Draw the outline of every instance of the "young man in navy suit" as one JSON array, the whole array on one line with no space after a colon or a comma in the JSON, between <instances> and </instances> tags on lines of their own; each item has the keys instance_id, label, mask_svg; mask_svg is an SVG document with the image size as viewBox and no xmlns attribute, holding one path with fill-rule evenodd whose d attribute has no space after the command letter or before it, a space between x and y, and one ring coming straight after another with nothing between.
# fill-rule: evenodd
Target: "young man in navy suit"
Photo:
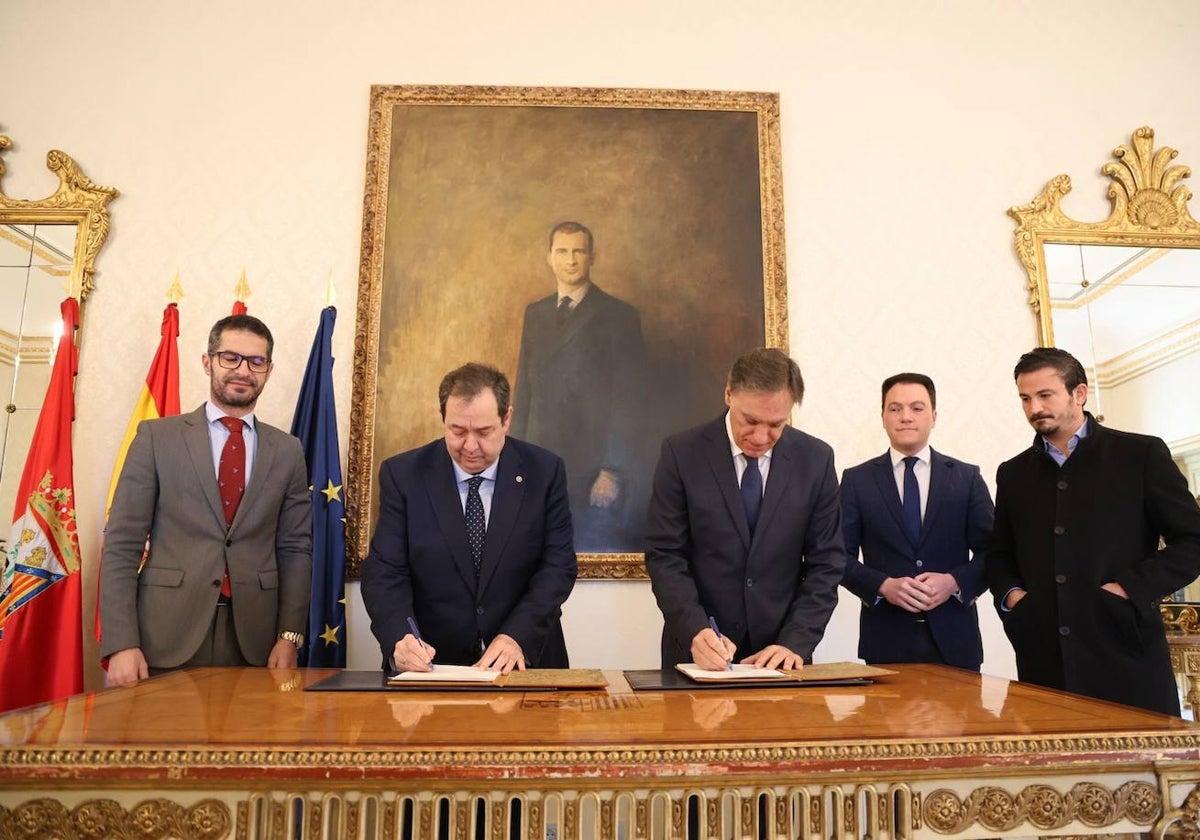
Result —
<instances>
[{"instance_id":1,"label":"young man in navy suit","mask_svg":"<svg viewBox=\"0 0 1200 840\"><path fill-rule=\"evenodd\" d=\"M936 662L979 671L983 656L975 599L985 590L983 571L984 549L992 528L994 507L978 467L933 451L928 441L936 422L936 389L930 377L917 373L901 373L884 380L882 387L882 422L891 444L887 453L844 471L841 488L843 531L848 559L842 584L861 599L859 654L868 664Z\"/></svg>"},{"instance_id":2,"label":"young man in navy suit","mask_svg":"<svg viewBox=\"0 0 1200 840\"><path fill-rule=\"evenodd\" d=\"M577 569L563 460L551 452L507 436L512 413L508 378L493 367L472 362L446 374L438 390L445 437L385 460L380 469L380 512L362 577L361 594L386 663L397 670L427 671L433 662L500 670L569 667L560 619L561 607L574 586Z\"/></svg>"}]
</instances>

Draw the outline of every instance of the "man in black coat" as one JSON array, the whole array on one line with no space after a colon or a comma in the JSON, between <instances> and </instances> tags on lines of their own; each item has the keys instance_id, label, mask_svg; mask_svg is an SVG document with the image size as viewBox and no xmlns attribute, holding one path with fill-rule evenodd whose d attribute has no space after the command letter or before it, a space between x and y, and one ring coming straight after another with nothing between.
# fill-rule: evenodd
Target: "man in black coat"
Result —
<instances>
[{"instance_id":1,"label":"man in black coat","mask_svg":"<svg viewBox=\"0 0 1200 840\"><path fill-rule=\"evenodd\" d=\"M642 524L650 469L640 455L642 409L645 403L645 353L639 313L633 306L603 291L591 281L590 270L596 258L592 233L579 222L562 222L551 230L547 260L556 280L556 292L529 305L525 312L516 381L512 434L557 453L566 463L569 495L575 526L575 544L578 551L643 551Z\"/></svg>"},{"instance_id":2,"label":"man in black coat","mask_svg":"<svg viewBox=\"0 0 1200 840\"><path fill-rule=\"evenodd\" d=\"M1159 600L1194 580L1200 572L1200 513L1182 475L1161 439L1104 428L1084 408L1089 390L1083 367L1072 355L1056 348L1037 348L1021 357L1014 374L1025 414L1037 432L1032 447L998 467L995 525L986 560L986 574L1007 634L1014 648L1020 680L1178 716L1178 695L1159 609Z\"/></svg>"}]
</instances>

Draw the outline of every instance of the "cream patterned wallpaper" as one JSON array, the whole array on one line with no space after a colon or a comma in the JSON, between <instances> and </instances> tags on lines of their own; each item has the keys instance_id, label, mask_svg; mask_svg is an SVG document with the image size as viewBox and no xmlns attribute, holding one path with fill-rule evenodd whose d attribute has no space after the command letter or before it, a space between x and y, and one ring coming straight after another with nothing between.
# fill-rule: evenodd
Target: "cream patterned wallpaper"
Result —
<instances>
[{"instance_id":1,"label":"cream patterned wallpaper","mask_svg":"<svg viewBox=\"0 0 1200 840\"><path fill-rule=\"evenodd\" d=\"M1181 162L1200 165L1200 115L1181 104L1177 81L1200 78L1200 12L1192 0L1154 0L1138 10L1139 54L1121 55L1129 5L1115 0L994 0L826 3L809 0L571 5L525 0L498 5L305 0L168 4L146 0L82 5L61 0L8 0L0 33L0 131L16 140L3 187L12 196L41 197L54 187L42 161L48 148L63 148L96 180L119 188L110 240L98 263L97 288L85 310L76 435L76 479L82 548L94 578L102 508L114 451L154 348L166 289L177 267L187 296L181 301L185 407L204 398L199 358L208 325L228 311L243 266L253 290L249 311L265 318L277 334L277 370L259 406L263 419L288 427L327 276L332 272L341 309L335 345L342 432L346 433L369 85L419 83L660 87L767 90L781 93L791 341L810 389L797 423L835 446L840 470L883 451L877 388L882 377L902 369L923 369L939 384L940 412L934 447L981 465L990 482L998 463L1028 444L1029 434L1011 385L1011 365L1036 339L1005 209L1032 199L1050 177L1065 171L1076 183L1067 208L1076 219L1100 219L1108 212L1098 167L1137 125L1152 125L1161 143L1181 150ZM657 663L658 614L646 584L585 581L564 608L569 648L578 666L649 667ZM826 661L855 657L858 603L844 595L817 658ZM987 672L1012 676L1012 657L990 605L983 606ZM351 665L374 668L379 658L355 589L352 596Z\"/></svg>"}]
</instances>

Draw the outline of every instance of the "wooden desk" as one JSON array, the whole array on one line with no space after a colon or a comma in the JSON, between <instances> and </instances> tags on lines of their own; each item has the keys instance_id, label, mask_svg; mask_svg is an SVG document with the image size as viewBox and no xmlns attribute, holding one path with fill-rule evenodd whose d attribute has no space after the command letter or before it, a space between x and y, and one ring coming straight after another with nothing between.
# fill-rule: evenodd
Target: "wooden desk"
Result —
<instances>
[{"instance_id":1,"label":"wooden desk","mask_svg":"<svg viewBox=\"0 0 1200 840\"><path fill-rule=\"evenodd\" d=\"M332 672L207 669L166 675L130 688L106 690L0 717L0 837L91 836L217 838L405 837L406 819L416 837L475 837L475 821L486 838L503 837L515 801L527 836L630 838L683 836L688 800L696 802L706 836L758 838L765 818L764 836L882 840L1174 831L1195 837L1200 808L1200 727L1184 721L941 667L901 666L897 675L866 687L631 692L619 672L608 672L609 690L591 693L324 693L299 690Z\"/></svg>"}]
</instances>

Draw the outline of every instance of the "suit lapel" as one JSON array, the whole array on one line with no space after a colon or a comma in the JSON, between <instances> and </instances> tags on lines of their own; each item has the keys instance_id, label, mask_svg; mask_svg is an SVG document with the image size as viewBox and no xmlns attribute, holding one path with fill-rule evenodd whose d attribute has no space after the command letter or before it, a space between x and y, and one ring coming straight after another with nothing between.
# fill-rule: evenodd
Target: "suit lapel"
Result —
<instances>
[{"instance_id":1,"label":"suit lapel","mask_svg":"<svg viewBox=\"0 0 1200 840\"><path fill-rule=\"evenodd\" d=\"M762 505L752 542L756 544L761 542L764 533L772 521L774 512L785 495L796 466L792 441L785 437L780 438L772 449Z\"/></svg>"},{"instance_id":2,"label":"suit lapel","mask_svg":"<svg viewBox=\"0 0 1200 840\"><path fill-rule=\"evenodd\" d=\"M425 468L425 485L440 529L449 547L454 565L472 593L476 592L477 585L474 566L466 536L466 525L464 511L451 460L443 442L438 442Z\"/></svg>"},{"instance_id":3,"label":"suit lapel","mask_svg":"<svg viewBox=\"0 0 1200 840\"><path fill-rule=\"evenodd\" d=\"M223 531L227 529L214 467L212 447L204 404L199 409L185 416L183 421L188 425L184 438L187 455L212 513Z\"/></svg>"},{"instance_id":4,"label":"suit lapel","mask_svg":"<svg viewBox=\"0 0 1200 840\"><path fill-rule=\"evenodd\" d=\"M498 462L495 485L487 525L479 583L479 592L485 592L491 578L497 570L522 505L525 489L523 470L523 460L514 446L506 445L502 450Z\"/></svg>"},{"instance_id":5,"label":"suit lapel","mask_svg":"<svg viewBox=\"0 0 1200 840\"><path fill-rule=\"evenodd\" d=\"M952 466L947 458L931 449L930 454L930 477L929 488L922 528L922 540L931 532L932 526L951 491L952 473Z\"/></svg>"},{"instance_id":6,"label":"suit lapel","mask_svg":"<svg viewBox=\"0 0 1200 840\"><path fill-rule=\"evenodd\" d=\"M578 302L568 317L564 326L560 331L555 324L554 328L557 335L557 347L561 349L574 340L587 323L595 319L599 310L603 308L603 302L602 298L607 296L593 283L582 301Z\"/></svg>"},{"instance_id":7,"label":"suit lapel","mask_svg":"<svg viewBox=\"0 0 1200 840\"><path fill-rule=\"evenodd\" d=\"M750 533L737 482L737 475L728 436L725 428L724 415L720 420L710 425L704 434L705 440L705 452L720 494L724 501L745 548L749 550L751 542Z\"/></svg>"},{"instance_id":8,"label":"suit lapel","mask_svg":"<svg viewBox=\"0 0 1200 840\"><path fill-rule=\"evenodd\" d=\"M902 503L896 483L894 471L889 451L873 461L872 472L882 501L894 520L897 528L914 547L916 547L908 533L904 523Z\"/></svg>"}]
</instances>

